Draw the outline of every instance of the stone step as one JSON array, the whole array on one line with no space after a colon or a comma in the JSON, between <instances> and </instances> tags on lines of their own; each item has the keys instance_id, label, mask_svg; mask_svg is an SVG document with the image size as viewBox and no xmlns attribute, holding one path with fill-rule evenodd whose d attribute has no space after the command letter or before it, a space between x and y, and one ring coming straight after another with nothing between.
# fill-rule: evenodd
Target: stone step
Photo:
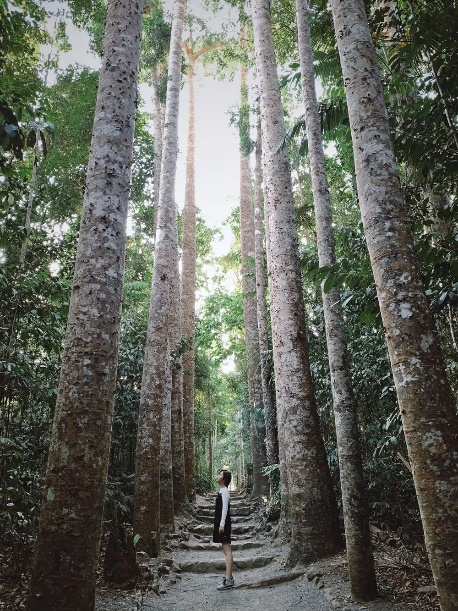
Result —
<instances>
[{"instance_id":1,"label":"stone step","mask_svg":"<svg viewBox=\"0 0 458 611\"><path fill-rule=\"evenodd\" d=\"M210 541L211 542L206 542L188 543L184 542L180 543L180 549L192 551L203 551L201 552L217 551L221 550L221 544L217 544ZM248 549L254 549L263 547L264 543L258 541L247 540L243 541L233 541L231 545L233 551L242 551Z\"/></svg>"},{"instance_id":2,"label":"stone step","mask_svg":"<svg viewBox=\"0 0 458 611\"><path fill-rule=\"evenodd\" d=\"M304 570L295 571L286 573L287 572L268 578L259 580L252 582L236 582L236 588L241 589L270 588L275 585L289 582L304 576Z\"/></svg>"},{"instance_id":3,"label":"stone step","mask_svg":"<svg viewBox=\"0 0 458 611\"><path fill-rule=\"evenodd\" d=\"M232 525L232 535L242 535L247 534L253 532L254 524L249 525L246 524L242 525ZM190 529L195 533L203 535L211 535L213 532L213 524L200 524Z\"/></svg>"},{"instance_id":4,"label":"stone step","mask_svg":"<svg viewBox=\"0 0 458 611\"><path fill-rule=\"evenodd\" d=\"M248 522L253 519L251 515L247 516L234 516L231 511L232 524L243 524ZM199 521L206 523L213 523L214 519L214 512L206 514L197 514L196 519Z\"/></svg>"},{"instance_id":5,"label":"stone step","mask_svg":"<svg viewBox=\"0 0 458 611\"><path fill-rule=\"evenodd\" d=\"M207 506L211 506L214 507L216 496L216 494L211 497L207 499L196 504L195 507ZM230 499L231 506L250 506L254 504L241 499L233 499L231 496Z\"/></svg>"},{"instance_id":6,"label":"stone step","mask_svg":"<svg viewBox=\"0 0 458 611\"><path fill-rule=\"evenodd\" d=\"M218 559L206 559L194 561L193 560L180 562L180 567L183 572L200 573L220 572L225 570L225 559L223 557ZM274 560L275 556L256 556L244 558L234 558L234 565L237 569L244 570L253 569L267 566L269 564Z\"/></svg>"},{"instance_id":7,"label":"stone step","mask_svg":"<svg viewBox=\"0 0 458 611\"><path fill-rule=\"evenodd\" d=\"M240 506L230 504L231 511L231 515L238 516L236 515L243 516L248 516L254 514L254 509L250 506ZM197 506L197 514L206 513L214 513L215 505L213 502L213 504L209 504L205 506L201 505Z\"/></svg>"}]
</instances>

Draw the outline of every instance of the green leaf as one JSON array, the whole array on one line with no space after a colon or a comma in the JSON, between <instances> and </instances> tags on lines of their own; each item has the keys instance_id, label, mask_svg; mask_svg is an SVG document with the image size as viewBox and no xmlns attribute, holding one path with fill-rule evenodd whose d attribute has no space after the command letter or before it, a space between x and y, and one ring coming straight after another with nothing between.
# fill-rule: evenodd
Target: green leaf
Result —
<instances>
[{"instance_id":1,"label":"green leaf","mask_svg":"<svg viewBox=\"0 0 458 611\"><path fill-rule=\"evenodd\" d=\"M328 293L334 288L337 277L337 274L335 273L330 273L326 278L323 285L323 292Z\"/></svg>"}]
</instances>

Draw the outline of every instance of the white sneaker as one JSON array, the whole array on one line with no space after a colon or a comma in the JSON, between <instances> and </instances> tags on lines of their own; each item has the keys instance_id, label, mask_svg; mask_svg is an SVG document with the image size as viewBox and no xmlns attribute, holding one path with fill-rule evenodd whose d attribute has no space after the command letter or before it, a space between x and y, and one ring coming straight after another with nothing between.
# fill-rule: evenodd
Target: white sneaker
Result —
<instances>
[{"instance_id":1,"label":"white sneaker","mask_svg":"<svg viewBox=\"0 0 458 611\"><path fill-rule=\"evenodd\" d=\"M225 576L222 581L217 586L217 590L221 591L222 590L230 589L234 587L234 581L233 577L227 579Z\"/></svg>"}]
</instances>

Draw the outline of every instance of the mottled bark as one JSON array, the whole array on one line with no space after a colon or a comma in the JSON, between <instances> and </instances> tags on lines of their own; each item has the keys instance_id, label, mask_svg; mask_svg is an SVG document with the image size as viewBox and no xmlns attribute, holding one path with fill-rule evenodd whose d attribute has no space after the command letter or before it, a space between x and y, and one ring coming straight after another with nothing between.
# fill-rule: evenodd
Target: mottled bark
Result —
<instances>
[{"instance_id":1,"label":"mottled bark","mask_svg":"<svg viewBox=\"0 0 458 611\"><path fill-rule=\"evenodd\" d=\"M185 0L175 0L169 58L168 83L165 116L159 202L158 226L156 234L155 255L148 326L143 370L136 452L136 473L134 499L134 533L141 536L138 546L153 555L160 551L160 471L160 444L163 408L168 385L167 372L171 373L168 363L173 349L171 333L176 333L177 325L176 314L178 255L177 224L177 211L175 201L175 182L178 147L178 117L181 74L181 49Z\"/></svg>"},{"instance_id":2,"label":"mottled bark","mask_svg":"<svg viewBox=\"0 0 458 611\"><path fill-rule=\"evenodd\" d=\"M238 409L237 414L237 442L238 447L237 464L237 489L245 488L246 484L246 478L245 459L244 452L243 429L243 422L241 409Z\"/></svg>"},{"instance_id":3,"label":"mottled bark","mask_svg":"<svg viewBox=\"0 0 458 611\"><path fill-rule=\"evenodd\" d=\"M283 432L279 425L279 418L278 411L276 408L276 416L277 432L280 480L281 517L280 525L282 533L286 538L290 538L290 528L289 501L287 475L285 445L285 440L281 439ZM267 277L269 296L272 291L272 278L270 262L270 240L269 242L270 228L269 219L266 208L264 208L265 238ZM264 165L264 158L262 146L262 123L260 120L261 130L261 170ZM275 376L275 371L272 372Z\"/></svg>"},{"instance_id":4,"label":"mottled bark","mask_svg":"<svg viewBox=\"0 0 458 611\"><path fill-rule=\"evenodd\" d=\"M192 40L182 43L188 62L187 74L189 90L188 131L186 170L185 201L182 218L183 235L182 254L181 299L181 315L182 335L189 343L189 347L182 355L183 401L184 456L186 479L186 490L189 501L194 502L196 497L195 462L194 419L195 323L196 265L196 216L195 191L195 71L198 60L206 53L218 47L220 43L205 45L196 51L192 47Z\"/></svg>"},{"instance_id":5,"label":"mottled bark","mask_svg":"<svg viewBox=\"0 0 458 611\"><path fill-rule=\"evenodd\" d=\"M168 368L163 379L166 384L163 406L160 443L160 527L161 533L174 531L174 514L173 491L172 458L172 416L171 412L172 398L172 364L170 356L167 360Z\"/></svg>"},{"instance_id":6,"label":"mottled bark","mask_svg":"<svg viewBox=\"0 0 458 611\"><path fill-rule=\"evenodd\" d=\"M53 428L49 453L44 494L27 608L31 610L87 611L94 608L96 573L100 543L103 504L107 473L116 375L125 251L125 235L130 183L141 25L142 1L109 1L105 32L103 61L100 76L82 217Z\"/></svg>"},{"instance_id":7,"label":"mottled bark","mask_svg":"<svg viewBox=\"0 0 458 611\"><path fill-rule=\"evenodd\" d=\"M291 560L309 561L335 551L340 543L336 504L334 498L324 445L320 433L309 363L304 310L290 170L286 151L279 151L278 146L285 134L285 129L271 29L269 0L254 0L253 5L253 17L256 64L259 75L266 213L268 217L269 241L270 307L276 389L278 425L280 433L279 444L284 444L291 525Z\"/></svg>"},{"instance_id":8,"label":"mottled bark","mask_svg":"<svg viewBox=\"0 0 458 611\"><path fill-rule=\"evenodd\" d=\"M195 97L194 92L195 60L191 50L186 44L185 49L190 66L187 72L189 91L188 141L187 146L185 200L182 219L183 229L181 290L181 315L182 333L189 343L189 349L185 351L182 358L183 374L183 428L185 432L184 439L184 456L186 479L186 490L189 501L194 502L196 497L195 466L194 421L194 380L195 358L194 344L195 338L195 303L196 281L196 216L195 193Z\"/></svg>"},{"instance_id":9,"label":"mottled bark","mask_svg":"<svg viewBox=\"0 0 458 611\"><path fill-rule=\"evenodd\" d=\"M424 529L426 544L442 611L451 611L458 608L458 463L458 421L434 325L431 319L405 209L391 138L381 82L363 0L332 0L331 4L346 92L353 144L360 208L377 291L413 475Z\"/></svg>"},{"instance_id":10,"label":"mottled bark","mask_svg":"<svg viewBox=\"0 0 458 611\"><path fill-rule=\"evenodd\" d=\"M262 175L262 160L261 127L259 121L257 131L255 176L254 187L254 236L255 260L257 318L258 326L260 362L260 369L266 433L266 456L268 465L279 464L276 413L273 385L271 385L271 378L273 374L271 363L267 322L266 287L266 278L264 266L263 212ZM272 493L278 486L278 479L273 474L270 479Z\"/></svg>"},{"instance_id":11,"label":"mottled bark","mask_svg":"<svg viewBox=\"0 0 458 611\"><path fill-rule=\"evenodd\" d=\"M153 235L155 240L157 225L158 212L159 202L160 180L162 156L163 124L163 107L160 100L159 89L160 73L160 69L158 65L154 64L151 69L151 76L152 98L153 107L152 120L153 127L154 149L155 156L154 161L153 188Z\"/></svg>"},{"instance_id":12,"label":"mottled bark","mask_svg":"<svg viewBox=\"0 0 458 611\"><path fill-rule=\"evenodd\" d=\"M187 501L184 444L183 396L183 376L182 359L176 349L173 356L172 369L172 383L171 430L172 452L173 478L173 501L175 514L179 513ZM176 316L177 320L180 320L180 300L179 297L175 300L177 309ZM181 331L179 327L179 333L173 340L173 345L177 346L181 337ZM176 291L179 293L179 273L177 269L176 277L177 281Z\"/></svg>"},{"instance_id":13,"label":"mottled bark","mask_svg":"<svg viewBox=\"0 0 458 611\"><path fill-rule=\"evenodd\" d=\"M251 175L249 155L244 149L245 144L242 139L249 134L249 118L247 113L248 105L248 94L246 80L246 70L242 65L241 70L241 140L240 179L240 222L243 302L248 388L250 411L251 445L252 453L253 474L252 479L253 483L252 496L268 495L268 478L261 472L267 463L265 441L264 407L262 399L262 382L261 378L257 310L255 269L253 263L255 258L254 229L254 213L251 194Z\"/></svg>"},{"instance_id":14,"label":"mottled bark","mask_svg":"<svg viewBox=\"0 0 458 611\"><path fill-rule=\"evenodd\" d=\"M326 293L322 287L322 295L336 431L348 565L352 595L355 600L373 600L377 595L377 589L369 526L369 516L363 472L356 408L351 383L351 375L345 333L345 325L341 309L339 288L335 287ZM309 0L296 0L299 50L309 158L316 224L318 258L320 267L336 265L332 212L328 186L321 130L321 122L317 102L309 21Z\"/></svg>"}]
</instances>

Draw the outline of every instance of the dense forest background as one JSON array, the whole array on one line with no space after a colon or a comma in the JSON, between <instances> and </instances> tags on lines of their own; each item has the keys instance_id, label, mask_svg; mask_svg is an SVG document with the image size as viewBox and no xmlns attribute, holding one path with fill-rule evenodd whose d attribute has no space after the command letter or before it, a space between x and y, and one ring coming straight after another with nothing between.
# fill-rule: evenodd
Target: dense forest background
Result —
<instances>
[{"instance_id":1,"label":"dense forest background","mask_svg":"<svg viewBox=\"0 0 458 611\"><path fill-rule=\"evenodd\" d=\"M70 22L89 31L93 51L100 54L105 11L103 3L74 2L69 6L32 0L12 1L0 6L0 483L0 529L4 558L14 546L19 570L26 568L36 536L42 488L57 392L61 352L68 311L98 84L98 72L79 63L60 70L59 58L69 47L66 28ZM319 82L319 107L334 220L337 264L324 267L318 264L315 221L300 82L294 2L272 2L271 11L288 136L278 145L289 150L311 366L320 423L335 492L340 500L339 471L321 292L339 288L346 329L371 523L411 547L422 541L422 528L359 208L347 107L330 12L325 1L314 2L311 21L315 71ZM458 300L457 205L458 146L457 7L452 0L386 2L366 0L365 4L383 82L402 187L430 309L436 323L454 397L458 394L457 309ZM232 247L223 257L212 252L221 228L211 226L197 213L197 284L199 296L195 332L195 460L197 493L213 488L216 469L225 465L233 469L238 487L251 492L252 456L244 324L239 209L227 210L226 226L233 233ZM154 254L154 187L155 145L151 119L140 98L137 109L118 370L104 521L110 522L117 507L126 522L132 522L135 446ZM221 31L212 31L211 5L207 20L188 18L184 35L206 44L221 43L205 57L206 66L221 80L234 77L239 59L237 24L228 22ZM149 80L152 64L167 54L170 16L149 9L144 16L140 79ZM257 89L253 86L246 109L231 111L234 131L242 125L245 111L250 122L244 145L254 152L257 120ZM271 517L278 515L278 490L271 504ZM183 83L188 77L186 60L182 69ZM269 473L278 472L278 465L268 465Z\"/></svg>"}]
</instances>

